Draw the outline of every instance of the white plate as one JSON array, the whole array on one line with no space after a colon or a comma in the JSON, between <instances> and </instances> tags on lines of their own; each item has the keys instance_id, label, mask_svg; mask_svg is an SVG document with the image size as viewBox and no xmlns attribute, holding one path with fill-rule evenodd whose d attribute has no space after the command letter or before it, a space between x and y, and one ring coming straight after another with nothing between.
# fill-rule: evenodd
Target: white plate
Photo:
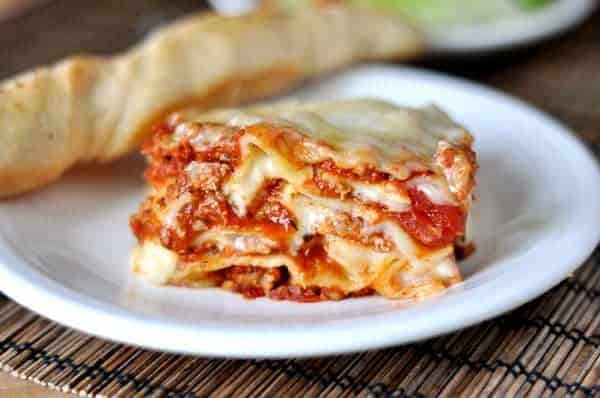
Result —
<instances>
[{"instance_id":1,"label":"white plate","mask_svg":"<svg viewBox=\"0 0 600 398\"><path fill-rule=\"evenodd\" d=\"M552 4L533 11L487 23L468 24L446 27L428 32L428 38L431 52L438 54L466 54L470 55L482 52L489 52L532 44L559 34L575 26L594 11L598 4L598 0L555 0ZM233 15L248 12L257 6L260 0L209 0L214 8L221 13Z\"/></svg>"},{"instance_id":2,"label":"white plate","mask_svg":"<svg viewBox=\"0 0 600 398\"><path fill-rule=\"evenodd\" d=\"M556 285L586 259L600 239L600 170L591 155L563 126L526 104L492 90L454 78L407 68L372 66L351 70L321 84L301 90L298 95L312 97L373 96L413 106L435 101L474 132L480 164L477 253L461 267L466 281L441 297L418 303L400 303L374 297L310 304L279 302L263 299L248 301L237 295L214 289L196 290L148 287L129 273L128 252L133 242L127 219L143 198L142 161L136 157L109 166L80 168L44 190L0 203L0 287L6 294L22 304L50 318L77 329L114 340L157 349L196 354L233 357L284 357L351 352L410 342L457 330L500 314L527 301Z\"/></svg>"}]
</instances>

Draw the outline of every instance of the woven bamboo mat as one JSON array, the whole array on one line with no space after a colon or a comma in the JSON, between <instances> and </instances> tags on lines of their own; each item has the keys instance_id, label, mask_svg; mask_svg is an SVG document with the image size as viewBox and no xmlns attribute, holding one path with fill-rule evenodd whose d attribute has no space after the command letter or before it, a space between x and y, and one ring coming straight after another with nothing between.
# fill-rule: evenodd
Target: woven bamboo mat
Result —
<instances>
[{"instance_id":1,"label":"woven bamboo mat","mask_svg":"<svg viewBox=\"0 0 600 398\"><path fill-rule=\"evenodd\" d=\"M0 365L6 371L49 387L88 396L243 397L303 396L339 397L362 396L382 397L527 396L600 396L600 249L579 270L545 295L504 316L454 334L412 345L351 355L304 360L270 361L221 360L183 356L150 351L113 343L70 330L35 314L4 298L0 298ZM600 12L579 29L544 45L510 54L467 60L429 60L424 66L468 77L501 88L533 103L569 124L600 158ZM1 78L29 66L57 59L69 53L85 50L105 53L123 49L154 26L179 15L201 7L201 2L190 0L143 0L88 2L76 0L54 0L47 5L0 25Z\"/></svg>"}]
</instances>

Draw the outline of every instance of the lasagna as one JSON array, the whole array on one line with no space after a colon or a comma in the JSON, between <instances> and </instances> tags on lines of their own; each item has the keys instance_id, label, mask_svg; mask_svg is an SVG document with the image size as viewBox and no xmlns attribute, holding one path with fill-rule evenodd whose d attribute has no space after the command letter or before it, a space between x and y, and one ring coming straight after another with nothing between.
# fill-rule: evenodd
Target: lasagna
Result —
<instances>
[{"instance_id":1,"label":"lasagna","mask_svg":"<svg viewBox=\"0 0 600 398\"><path fill-rule=\"evenodd\" d=\"M477 166L472 136L437 107L407 108L376 100L362 99L319 102L285 102L239 109L224 109L206 113L192 108L173 114L153 127L154 132L142 148L149 164L145 176L150 186L148 196L130 222L138 243L132 254L133 271L153 284L192 287L215 286L253 298L266 296L278 300L318 301L377 294L393 299L417 299L440 293L461 280L456 261L467 245L466 228Z\"/></svg>"}]
</instances>

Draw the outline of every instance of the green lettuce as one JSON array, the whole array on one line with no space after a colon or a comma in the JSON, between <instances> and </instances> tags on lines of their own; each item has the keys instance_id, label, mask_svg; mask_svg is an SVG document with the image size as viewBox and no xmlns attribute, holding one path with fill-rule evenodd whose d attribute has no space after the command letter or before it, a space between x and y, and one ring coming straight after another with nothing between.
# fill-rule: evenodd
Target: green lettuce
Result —
<instances>
[{"instance_id":1,"label":"green lettuce","mask_svg":"<svg viewBox=\"0 0 600 398\"><path fill-rule=\"evenodd\" d=\"M529 11L546 5L553 0L348 0L349 2L365 6L369 6L391 10L401 13L421 23L428 25L443 25L461 23L483 22L511 15L520 11Z\"/></svg>"}]
</instances>

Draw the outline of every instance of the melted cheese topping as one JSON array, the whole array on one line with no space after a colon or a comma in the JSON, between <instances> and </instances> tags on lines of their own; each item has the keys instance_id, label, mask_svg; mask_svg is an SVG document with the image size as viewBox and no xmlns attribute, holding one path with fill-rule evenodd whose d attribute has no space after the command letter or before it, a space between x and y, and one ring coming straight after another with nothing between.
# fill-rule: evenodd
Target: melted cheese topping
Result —
<instances>
[{"instance_id":1,"label":"melted cheese topping","mask_svg":"<svg viewBox=\"0 0 600 398\"><path fill-rule=\"evenodd\" d=\"M202 126L202 133L198 135L198 124L193 122L184 122L177 125L173 134L173 138L177 143L185 139L189 139L190 144L198 151L202 151L211 146L214 145L232 132L222 126Z\"/></svg>"},{"instance_id":2,"label":"melted cheese topping","mask_svg":"<svg viewBox=\"0 0 600 398\"><path fill-rule=\"evenodd\" d=\"M331 157L340 167L355 168L370 165L389 173L400 179L406 179L413 170L427 167L428 160L434 157L440 141L456 147L471 146L472 136L463 128L454 123L445 113L435 106L430 106L420 109L403 107L377 100L364 99L326 102L307 102L289 101L276 104L253 107L242 110L237 109L221 110L203 114L193 110L181 113L186 118L227 124L231 126L245 127L262 123L291 127L310 139L304 143L303 160L314 163Z\"/></svg>"}]
</instances>

